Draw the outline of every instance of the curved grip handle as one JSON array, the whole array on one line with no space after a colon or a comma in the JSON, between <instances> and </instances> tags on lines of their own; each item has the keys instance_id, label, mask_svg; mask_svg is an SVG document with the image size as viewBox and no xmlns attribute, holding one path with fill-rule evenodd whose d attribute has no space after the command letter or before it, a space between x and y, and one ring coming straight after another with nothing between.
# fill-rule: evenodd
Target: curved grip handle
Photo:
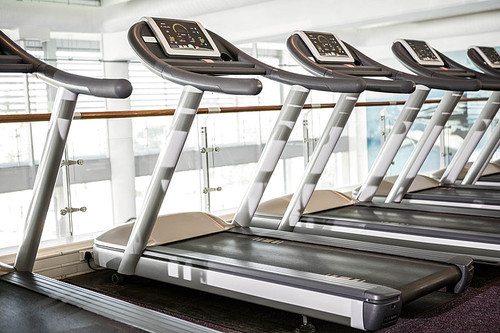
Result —
<instances>
[{"instance_id":1,"label":"curved grip handle","mask_svg":"<svg viewBox=\"0 0 500 333\"><path fill-rule=\"evenodd\" d=\"M125 98L131 95L133 89L131 83L125 79L104 79L92 78L69 73L60 70L47 64L43 64L35 74L41 79L56 86L63 87L69 90L77 93L90 95L98 97L109 98Z\"/></svg>"},{"instance_id":2,"label":"curved grip handle","mask_svg":"<svg viewBox=\"0 0 500 333\"><path fill-rule=\"evenodd\" d=\"M322 65L310 60L309 57L304 50L307 50L301 38L296 34L294 34L287 39L287 46L296 60L309 70L319 75L326 77L335 78L338 80L342 80L342 78L353 78L350 75L342 73L338 73L333 70L323 67ZM365 81L366 90L382 92L407 93L412 93L415 89L415 85L413 82L406 80L400 80L396 81L392 80L380 80L368 78L363 78L364 83ZM346 44L353 53L358 51Z\"/></svg>"},{"instance_id":3,"label":"curved grip handle","mask_svg":"<svg viewBox=\"0 0 500 333\"><path fill-rule=\"evenodd\" d=\"M271 79L283 83L299 85L310 89L335 92L347 93L351 92L356 93L364 91L367 85L363 79L353 77L341 78L337 77L333 78L329 77L313 77L280 70L272 71L266 75Z\"/></svg>"},{"instance_id":4,"label":"curved grip handle","mask_svg":"<svg viewBox=\"0 0 500 333\"><path fill-rule=\"evenodd\" d=\"M467 54L470 60L479 68L486 73L493 76L497 78L500 78L500 69L493 68L486 63L475 49L471 47L467 50Z\"/></svg>"},{"instance_id":5,"label":"curved grip handle","mask_svg":"<svg viewBox=\"0 0 500 333\"><path fill-rule=\"evenodd\" d=\"M182 85L190 85L204 91L208 91L219 92L227 94L250 95L257 95L262 89L262 84L258 79L248 78L237 78L218 76L212 76L194 73L173 66L163 61L149 49L141 37L143 29L148 28L147 23L142 21L135 24L129 29L128 38L131 47L142 60L147 67L161 77Z\"/></svg>"},{"instance_id":6,"label":"curved grip handle","mask_svg":"<svg viewBox=\"0 0 500 333\"><path fill-rule=\"evenodd\" d=\"M406 78L402 78L393 80L380 80L374 79L366 78L364 79L367 84L367 90L380 92L395 93L412 93L415 89L416 86L414 82Z\"/></svg>"},{"instance_id":7,"label":"curved grip handle","mask_svg":"<svg viewBox=\"0 0 500 333\"><path fill-rule=\"evenodd\" d=\"M215 34L212 35L225 46L224 47L237 56L237 58L247 62L253 63L260 68L264 68L266 72L265 76L273 80L290 85L298 85L310 89L335 92L361 92L365 90L366 85L363 79L346 75L339 78L319 77L305 75L294 73L276 68L266 64L252 57L239 49L221 37Z\"/></svg>"},{"instance_id":8,"label":"curved grip handle","mask_svg":"<svg viewBox=\"0 0 500 333\"><path fill-rule=\"evenodd\" d=\"M162 65L161 76L164 78L182 85L191 85L201 90L208 91L218 92L226 94L245 95L256 95L260 93L262 89L262 84L260 80L252 78L243 78L221 77L211 76L189 72L169 65Z\"/></svg>"},{"instance_id":9,"label":"curved grip handle","mask_svg":"<svg viewBox=\"0 0 500 333\"><path fill-rule=\"evenodd\" d=\"M34 75L55 86L67 88L67 89L76 93L86 94L106 98L126 98L132 93L132 85L127 79L97 79L65 72L43 62L31 55L7 37L4 33L0 31L0 41L2 48L22 58L24 62L29 63L33 65L33 71Z\"/></svg>"},{"instance_id":10,"label":"curved grip handle","mask_svg":"<svg viewBox=\"0 0 500 333\"><path fill-rule=\"evenodd\" d=\"M395 55L406 68L420 75L411 75L400 72L397 76L402 77L406 77L410 76L412 80L416 83L424 85L430 88L458 91L476 91L481 89L481 82L476 79L472 79L456 78L452 76L435 72L419 64L410 56L408 52L400 42L397 41L393 43L391 49Z\"/></svg>"}]
</instances>

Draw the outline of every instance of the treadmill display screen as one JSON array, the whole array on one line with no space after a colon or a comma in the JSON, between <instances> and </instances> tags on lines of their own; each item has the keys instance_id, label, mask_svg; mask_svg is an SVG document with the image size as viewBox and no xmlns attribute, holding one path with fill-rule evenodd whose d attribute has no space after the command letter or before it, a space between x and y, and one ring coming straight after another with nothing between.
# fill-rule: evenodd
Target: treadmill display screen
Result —
<instances>
[{"instance_id":1,"label":"treadmill display screen","mask_svg":"<svg viewBox=\"0 0 500 333\"><path fill-rule=\"evenodd\" d=\"M479 53L481 56L491 67L496 68L500 68L500 55L496 49L492 47L479 47L475 50L479 49Z\"/></svg>"},{"instance_id":2,"label":"treadmill display screen","mask_svg":"<svg viewBox=\"0 0 500 333\"><path fill-rule=\"evenodd\" d=\"M423 65L434 65L443 66L444 64L439 56L425 41L413 40L401 40L402 43L412 56L417 62Z\"/></svg>"},{"instance_id":3,"label":"treadmill display screen","mask_svg":"<svg viewBox=\"0 0 500 333\"><path fill-rule=\"evenodd\" d=\"M192 21L185 21L169 19L155 18L148 17L146 20L150 26L165 52L170 55L216 56L220 55L215 44L207 32L198 22Z\"/></svg>"},{"instance_id":4,"label":"treadmill display screen","mask_svg":"<svg viewBox=\"0 0 500 333\"><path fill-rule=\"evenodd\" d=\"M307 31L300 31L297 32L306 44L311 52L317 60L325 62L332 62L353 63L354 59L340 39L338 39L333 33L327 33Z\"/></svg>"}]
</instances>

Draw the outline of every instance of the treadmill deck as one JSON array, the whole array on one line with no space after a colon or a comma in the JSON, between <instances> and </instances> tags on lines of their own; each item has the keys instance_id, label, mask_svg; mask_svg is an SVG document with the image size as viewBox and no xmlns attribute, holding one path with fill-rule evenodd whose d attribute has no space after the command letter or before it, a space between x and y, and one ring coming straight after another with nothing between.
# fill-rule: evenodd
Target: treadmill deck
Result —
<instances>
[{"instance_id":1,"label":"treadmill deck","mask_svg":"<svg viewBox=\"0 0 500 333\"><path fill-rule=\"evenodd\" d=\"M461 274L458 268L452 265L360 251L290 241L242 234L234 232L222 232L216 234L179 242L167 245L148 248L150 251L167 254L172 250L182 250L190 255L198 253L200 260L217 257L234 260L249 268L254 264L271 266L292 272L305 272L338 279L357 281L386 286L401 291L403 301L409 301L436 289L437 285L448 286L455 284L460 278Z\"/></svg>"}]
</instances>

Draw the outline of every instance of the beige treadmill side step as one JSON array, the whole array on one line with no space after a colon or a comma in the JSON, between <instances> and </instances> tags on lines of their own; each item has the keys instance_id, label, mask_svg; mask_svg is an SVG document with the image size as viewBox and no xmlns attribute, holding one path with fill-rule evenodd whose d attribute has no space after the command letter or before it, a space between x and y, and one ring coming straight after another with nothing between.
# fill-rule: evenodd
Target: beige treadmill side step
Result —
<instances>
[{"instance_id":1,"label":"beige treadmill side step","mask_svg":"<svg viewBox=\"0 0 500 333\"><path fill-rule=\"evenodd\" d=\"M206 235L227 230L234 227L216 216L202 212L188 212L186 213L181 213L159 216L153 229L149 240L146 246L154 246ZM97 241L119 245L124 247L126 246L134 225L134 221L116 227L98 236Z\"/></svg>"},{"instance_id":2,"label":"beige treadmill side step","mask_svg":"<svg viewBox=\"0 0 500 333\"><path fill-rule=\"evenodd\" d=\"M410 187L408 192L414 192L439 186L441 184L435 179L427 176L421 175L417 175L415 179ZM377 196L387 196L394 184L398 176L385 177L376 193Z\"/></svg>"},{"instance_id":3,"label":"beige treadmill side step","mask_svg":"<svg viewBox=\"0 0 500 333\"><path fill-rule=\"evenodd\" d=\"M308 214L328 209L336 208L353 204L355 201L349 197L339 192L332 190L315 190L311 198L304 211L304 214ZM276 198L262 203L258 206L257 212L267 214L283 215L293 195L291 194L285 196Z\"/></svg>"}]
</instances>

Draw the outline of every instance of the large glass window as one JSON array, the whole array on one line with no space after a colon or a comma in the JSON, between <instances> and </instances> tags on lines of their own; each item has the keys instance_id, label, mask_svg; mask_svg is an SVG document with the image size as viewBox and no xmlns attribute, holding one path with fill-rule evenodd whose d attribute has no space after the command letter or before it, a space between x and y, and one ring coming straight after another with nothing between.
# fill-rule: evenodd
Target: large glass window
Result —
<instances>
[{"instance_id":1,"label":"large glass window","mask_svg":"<svg viewBox=\"0 0 500 333\"><path fill-rule=\"evenodd\" d=\"M234 212L245 192L254 173L257 160L278 116L278 111L254 112L198 115L194 122L178 167L160 212L162 214L185 211L210 209L214 213ZM84 164L69 167L71 203L74 208L86 207L86 212L72 213L73 235L93 234L108 228L113 224L116 202L112 190L112 179L107 120L74 120L68 142L68 158L72 160L84 159ZM47 122L0 124L0 203L0 214L5 217L0 223L0 248L18 244L22 234L35 174L47 129ZM338 145L331 157L319 182L318 188L349 189L363 181L379 150L384 139L383 131L388 131L401 111L401 106L355 108ZM332 108L303 110L292 133L291 138L264 194L264 201L295 191L308 158L333 110ZM141 209L155 160L170 129L172 116L133 118L131 136L135 165L135 199L137 210ZM23 45L33 54L69 72L96 77L104 77L99 40L53 40L51 48L40 42L27 42ZM0 114L49 112L55 93L54 89L28 75L0 74ZM183 88L159 78L137 61L131 61L128 65L129 79L135 88L129 100L131 110L175 109ZM468 128L480 111L485 102L460 103L449 122L443 139L438 141L424 164L422 172L429 172L447 164L442 152L454 153L462 142ZM222 107L282 104L290 88L263 78L263 92L256 96L230 96L213 93L205 93L201 107ZM62 238L70 236L68 217L59 213L68 206L67 195L60 175L48 215L43 240ZM308 73L295 63L281 45L259 43L254 45L242 45L243 49L268 64L303 74ZM388 173L397 174L418 141L437 104L428 104L423 108ZM81 95L78 101L76 112L98 112L106 110L105 100ZM340 94L312 91L307 99L306 104L335 103ZM409 95L400 96L376 93L362 93L360 101L405 100ZM428 98L439 99L445 92L433 90ZM396 61L382 59L388 66L397 66ZM488 96L488 93L473 93L466 97ZM450 55L456 58L460 53Z\"/></svg>"}]
</instances>

